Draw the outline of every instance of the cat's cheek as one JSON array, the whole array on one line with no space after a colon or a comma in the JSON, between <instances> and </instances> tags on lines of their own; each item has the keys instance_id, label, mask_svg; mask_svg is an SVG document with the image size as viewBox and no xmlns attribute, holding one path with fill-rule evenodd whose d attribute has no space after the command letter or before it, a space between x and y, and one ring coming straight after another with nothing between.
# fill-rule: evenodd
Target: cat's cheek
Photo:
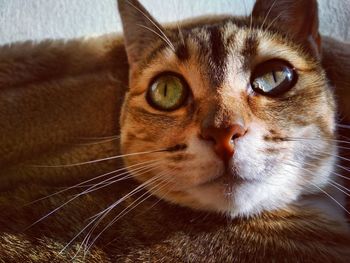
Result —
<instances>
[{"instance_id":1,"label":"cat's cheek","mask_svg":"<svg viewBox=\"0 0 350 263\"><path fill-rule=\"evenodd\" d=\"M271 160L275 158L275 154L267 154L265 150L271 147L271 143L264 140L265 135L269 133L268 128L262 123L256 120L248 126L248 132L241 138L235 142L235 151L234 155L232 159L232 164L239 177L243 179L252 180L261 179L262 175L266 173L266 167L269 166ZM280 145L274 145L274 147L280 147Z\"/></svg>"},{"instance_id":2,"label":"cat's cheek","mask_svg":"<svg viewBox=\"0 0 350 263\"><path fill-rule=\"evenodd\" d=\"M179 189L183 190L193 188L219 177L223 174L225 169L223 163L214 152L212 144L201 139L197 135L194 131L191 136L186 140L187 147L186 154L193 157L189 160L184 160L176 165L183 167L183 172L176 175Z\"/></svg>"}]
</instances>

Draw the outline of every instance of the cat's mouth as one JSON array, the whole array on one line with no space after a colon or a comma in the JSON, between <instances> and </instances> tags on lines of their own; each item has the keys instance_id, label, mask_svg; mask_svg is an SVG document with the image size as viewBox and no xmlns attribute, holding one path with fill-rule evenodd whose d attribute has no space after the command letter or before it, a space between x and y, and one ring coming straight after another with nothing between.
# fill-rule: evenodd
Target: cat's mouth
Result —
<instances>
[{"instance_id":1,"label":"cat's mouth","mask_svg":"<svg viewBox=\"0 0 350 263\"><path fill-rule=\"evenodd\" d=\"M205 187L215 185L221 185L226 187L230 187L239 185L250 180L244 179L237 174L237 172L233 171L226 170L221 174L211 179L196 186L197 187Z\"/></svg>"}]
</instances>

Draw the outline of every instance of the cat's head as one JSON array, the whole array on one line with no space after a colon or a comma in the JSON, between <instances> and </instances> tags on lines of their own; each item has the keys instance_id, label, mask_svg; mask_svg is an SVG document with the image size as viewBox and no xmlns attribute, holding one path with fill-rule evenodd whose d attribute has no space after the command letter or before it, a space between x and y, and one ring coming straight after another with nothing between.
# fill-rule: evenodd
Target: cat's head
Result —
<instances>
[{"instance_id":1,"label":"cat's head","mask_svg":"<svg viewBox=\"0 0 350 263\"><path fill-rule=\"evenodd\" d=\"M135 0L118 1L124 30L125 42L130 68L129 90L126 95L121 117L121 144L125 162L134 178L142 182L153 194L175 203L197 209L224 212L232 216L249 215L284 207L306 194L319 191L328 181L333 167L335 146L332 140L335 129L335 108L333 96L319 62L321 41L318 31L317 2L312 0L258 0L250 17L230 17L226 16L203 18L187 21L164 28Z\"/></svg>"}]
</instances>

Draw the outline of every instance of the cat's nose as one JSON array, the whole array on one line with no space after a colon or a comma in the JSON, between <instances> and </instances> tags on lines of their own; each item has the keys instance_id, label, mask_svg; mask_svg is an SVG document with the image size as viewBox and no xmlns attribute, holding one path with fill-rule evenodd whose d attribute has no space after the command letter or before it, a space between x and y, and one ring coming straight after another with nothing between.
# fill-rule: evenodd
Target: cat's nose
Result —
<instances>
[{"instance_id":1,"label":"cat's nose","mask_svg":"<svg viewBox=\"0 0 350 263\"><path fill-rule=\"evenodd\" d=\"M214 149L217 155L227 164L234 154L234 144L235 140L242 136L246 133L246 129L239 124L235 124L228 127L223 128L219 128L213 127L204 128L201 135L203 139L209 140L214 142Z\"/></svg>"}]
</instances>

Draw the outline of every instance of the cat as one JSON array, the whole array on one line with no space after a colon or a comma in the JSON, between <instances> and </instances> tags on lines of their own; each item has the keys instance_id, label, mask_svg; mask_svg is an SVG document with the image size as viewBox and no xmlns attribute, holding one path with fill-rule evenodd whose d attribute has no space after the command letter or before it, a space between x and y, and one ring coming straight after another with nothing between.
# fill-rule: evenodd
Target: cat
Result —
<instances>
[{"instance_id":1,"label":"cat","mask_svg":"<svg viewBox=\"0 0 350 263\"><path fill-rule=\"evenodd\" d=\"M156 21L148 20L149 14L136 3L120 2L120 11L123 23L126 47L130 68L130 90L126 95L121 117L121 144L123 153L158 151L152 154L128 156L124 158L128 166L158 158L164 160L155 170L135 178L143 182L161 173L168 173L156 181L169 185L161 191L157 188L157 195L170 201L197 209L228 213L233 217L248 216L282 208L296 201L310 190L318 193L328 184L335 161L336 148L333 141L335 132L335 103L321 67L317 65L320 45L315 4L311 2L290 4L278 1L273 7L270 1L258 1L253 11L253 17L264 18L269 11L284 30L289 30L295 40L273 29L271 23L260 24L262 29L250 29L249 19L220 19L207 26L190 25L162 34Z\"/></svg>"},{"instance_id":2,"label":"cat","mask_svg":"<svg viewBox=\"0 0 350 263\"><path fill-rule=\"evenodd\" d=\"M246 193L254 195L260 186L254 179L238 178L246 173L238 160L231 161L247 148L254 155L253 147L269 142L272 146L291 143L303 146L302 156L308 153L313 157L326 158L321 162L332 169L336 165L330 156L335 146L335 104L330 86L320 65L320 58L335 85L340 87L340 105L347 106L348 69L349 45L325 39L323 50L317 28L316 1L261 1L256 2L252 17L242 18L223 16L203 17L162 28L137 1L119 1L120 12L123 19L125 41L118 37L108 36L85 41L47 42L37 45L26 43L2 48L0 70L0 112L2 121L0 142L1 146L1 217L0 258L5 262L22 260L35 262L85 260L89 262L154 262L260 262L273 260L291 262L348 262L350 255L348 250L350 241L344 214L337 204L316 187L320 180L307 170L316 168L315 160L301 171L306 180L316 179L312 195L301 186L294 185L281 194L266 197L262 203L252 201L263 197L248 198L240 205L236 200L244 192L232 186L248 184ZM77 202L70 202L53 214L22 232L27 227L43 215L67 202L72 194L78 194L95 183L97 188L114 180L99 184L100 180L89 181L65 192L23 207L27 203L65 188L104 173L109 173L121 165L117 157L112 157L107 163L108 156L119 156L117 112L124 101L120 118L121 150L130 173L154 194L160 196L160 200L141 191L139 196L131 196L117 206L85 244L97 243L87 255L76 254L82 240L73 238L89 223L86 219L98 213L135 189L143 190L132 180L124 180L106 187L101 191L82 196ZM227 131L220 124L249 109L247 102L241 103L242 89L239 96L228 90L249 85L251 71L265 60L267 56L256 58L261 44L266 44L264 51L281 59L264 65L269 69L275 67L292 78L283 94L269 95L258 89L262 82L249 92L250 102L256 108L249 118L261 118L276 131L266 130L261 138L254 138L247 147L220 143L227 133L235 133L234 145L248 137L250 132L262 132L261 126L240 133L241 123ZM317 127L310 127L310 140L317 130L325 141L300 140L301 126L308 127L311 122ZM200 155L205 169L196 177L199 167L192 163L185 179L179 170ZM211 178L212 174L227 170L228 165L237 165L232 181L224 177ZM180 139L197 133L202 121L207 120L204 134L199 134L194 148L192 140ZM176 95L176 89L182 92L174 105L163 104L166 93ZM167 165L173 165L174 173L159 171L163 156L167 156ZM199 191L182 192L181 183L187 186L202 184ZM279 180L266 184L266 189L283 188ZM297 169L302 161L295 163L280 161L280 165ZM265 104L275 107L268 117L261 109ZM316 150L326 146L329 154L312 156ZM295 95L288 101L283 96L299 90L305 98ZM230 37L233 33L235 37L223 46L219 36ZM276 150L271 148L258 157L276 155ZM267 69L261 66L254 77L261 78ZM292 169L285 177L294 176L303 184L303 180ZM313 20L306 19L306 4L313 13ZM297 39L289 37L288 30L298 30ZM289 135L286 129L292 122L296 133ZM243 45L249 47L244 56L237 55ZM113 226L104 231L116 215L118 220ZM158 81L170 81L175 91ZM257 168L252 163L245 165L255 173ZM251 34L253 38L244 45L244 37ZM229 68L226 57L229 53L233 57ZM312 81L311 90L306 93L305 86ZM126 174L113 179L127 179L131 176ZM249 188L249 183L256 184L253 193ZM296 120L296 111L305 119ZM295 142L286 141L286 136L295 138ZM311 110L318 107L322 109L311 114ZM244 160L249 163L250 155L246 154ZM304 21L301 33L300 26L297 21ZM326 180L331 173L322 172ZM117 175L127 171L121 167ZM326 209L318 205L330 204ZM288 105L280 106L281 101L285 101ZM277 22L283 32L274 26ZM160 52L165 52L158 62ZM222 99L226 93L229 101ZM127 77L130 66L129 86ZM174 60L169 66L169 57ZM169 179L163 183L158 179ZM94 239L102 232L99 240ZM127 210L138 205L133 211Z\"/></svg>"}]
</instances>

